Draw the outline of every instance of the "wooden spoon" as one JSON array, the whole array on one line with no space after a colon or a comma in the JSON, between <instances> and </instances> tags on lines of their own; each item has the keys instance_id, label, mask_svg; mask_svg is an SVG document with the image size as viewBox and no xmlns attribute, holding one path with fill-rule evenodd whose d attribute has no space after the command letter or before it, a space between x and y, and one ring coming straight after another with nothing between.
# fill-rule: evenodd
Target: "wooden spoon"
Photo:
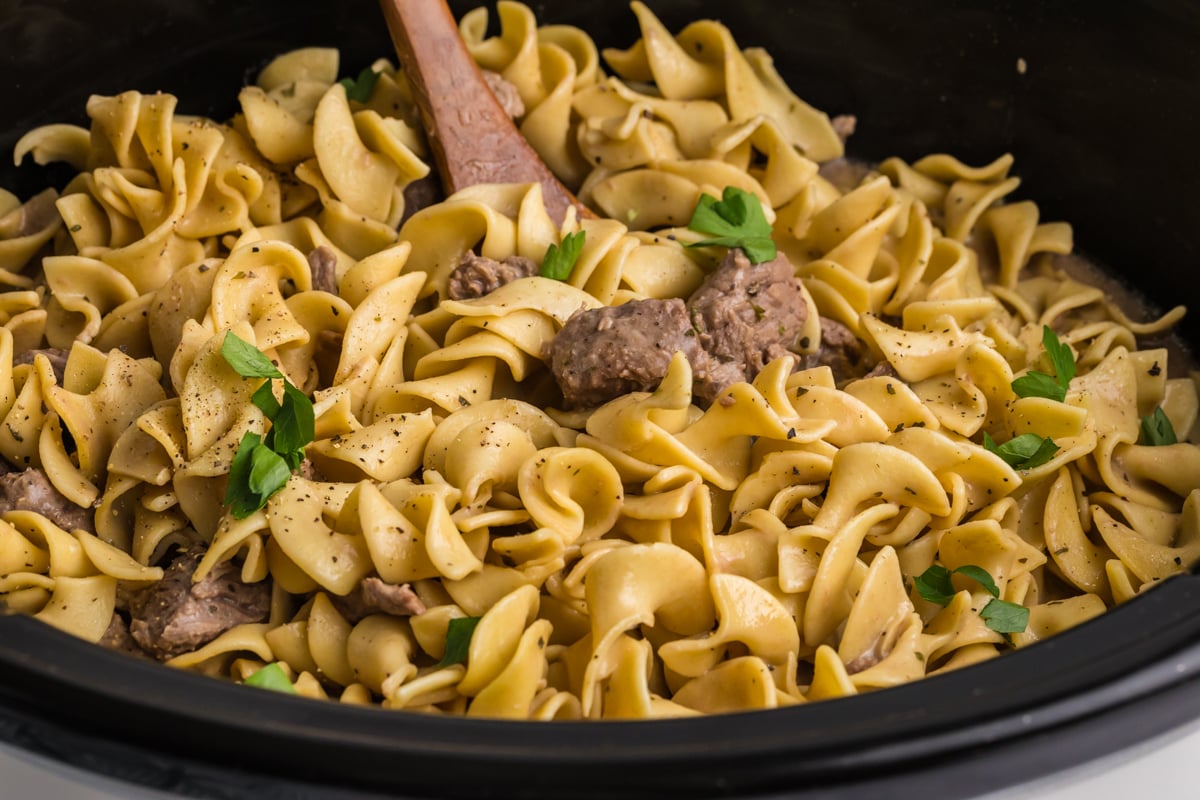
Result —
<instances>
[{"instance_id":1,"label":"wooden spoon","mask_svg":"<svg viewBox=\"0 0 1200 800\"><path fill-rule=\"evenodd\" d=\"M555 176L523 137L496 98L462 40L452 14L444 0L380 0L400 63L409 78L447 195L479 183L541 183L545 205L551 217L561 224L568 207L574 205L581 217L596 217Z\"/></svg>"}]
</instances>

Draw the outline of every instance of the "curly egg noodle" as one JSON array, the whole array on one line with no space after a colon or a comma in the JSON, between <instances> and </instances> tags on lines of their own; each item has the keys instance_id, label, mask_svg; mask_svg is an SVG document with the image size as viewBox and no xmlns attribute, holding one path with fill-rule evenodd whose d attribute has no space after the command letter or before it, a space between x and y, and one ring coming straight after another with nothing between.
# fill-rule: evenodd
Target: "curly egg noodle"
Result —
<instances>
[{"instance_id":1,"label":"curly egg noodle","mask_svg":"<svg viewBox=\"0 0 1200 800\"><path fill-rule=\"evenodd\" d=\"M240 110L227 124L179 113L174 96L131 92L87 101L91 127L42 126L20 140L15 158L67 162L79 172L64 188L21 201L0 191L0 453L11 466L40 468L61 496L94 513L95 531L63 528L33 510L9 510L0 522L0 602L79 637L98 642L130 592L154 585L178 548L204 548L194 581L230 561L244 582L271 586L267 621L237 625L168 664L239 681L276 662L302 695L398 709L527 719L648 718L780 707L889 687L992 658L1083 622L1184 570L1200 558L1200 448L1190 442L1199 407L1195 381L1157 345L1183 311L1135 323L1102 292L1058 268L1073 246L1070 226L1042 220L1034 202L1006 200L1018 187L1009 155L975 168L946 155L884 161L843 187L821 167L844 154L832 120L791 93L763 50L740 48L722 24L701 20L672 35L643 4L633 3L642 36L629 50L603 52L577 27L539 26L526 5L500 2L501 33L488 38L486 9L464 16L460 30L478 64L513 83L526 109L517 124L545 161L605 218L552 222L537 185L476 185L406 217L406 187L429 174L431 161L404 76L384 60L367 101L348 100L335 50L308 48L281 55L238 95ZM809 350L819 346L821 317L844 324L889 371L839 383L828 366L796 370L797 358L780 358L703 410L693 403L690 363L677 354L657 390L623 395L594 409L564 411L542 349L575 312L646 298L688 297L726 253L685 227L699 197L732 186L757 195L813 311ZM260 509L238 520L224 504L231 461L245 433L265 434L268 422L220 351L228 331L260 349L315 405L312 473L297 473ZM586 243L567 281L525 277L475 299L447 300L448 275L466 252L542 260L549 246L580 230ZM1030 610L1024 632L998 633L978 613L992 599L986 586L958 571L946 606L923 599L913 580L934 565L986 569L1003 600ZM1048 366L1041 339L1046 324L1072 349L1078 370L1062 401L1014 394L1013 379ZM424 612L348 619L338 602L370 578L413 587ZM1020 471L983 445L984 433L1000 444L1027 432L1054 439L1053 458ZM479 616L464 663L446 663L447 629L455 618ZM1140 420L1162 408L1181 443L1154 447L1139 439ZM336 292L315 284L307 254L320 247L335 255ZM70 350L61 376L39 351L42 347Z\"/></svg>"}]
</instances>

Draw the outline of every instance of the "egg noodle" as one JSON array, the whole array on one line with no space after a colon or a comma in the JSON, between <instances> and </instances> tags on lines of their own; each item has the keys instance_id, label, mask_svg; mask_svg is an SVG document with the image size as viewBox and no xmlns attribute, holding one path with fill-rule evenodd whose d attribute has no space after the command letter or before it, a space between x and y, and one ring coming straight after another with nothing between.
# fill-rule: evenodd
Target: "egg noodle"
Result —
<instances>
[{"instance_id":1,"label":"egg noodle","mask_svg":"<svg viewBox=\"0 0 1200 800\"><path fill-rule=\"evenodd\" d=\"M14 468L39 468L62 497L94 514L94 530L64 529L33 509L10 509L0 521L0 603L95 643L127 612L128 596L161 580L172 553L202 547L194 581L223 566L246 583L269 585L269 611L166 663L241 682L275 663L298 694L397 709L531 719L648 718L781 707L892 686L989 659L1079 624L1186 569L1200 558L1200 448L1188 442L1197 420L1197 385L1159 343L1184 310L1135 322L1102 291L1060 269L1073 247L1070 225L1043 221L1034 202L1006 200L1018 187L1009 155L976 167L939 153L910 163L892 157L839 185L824 166L843 157L843 143L829 117L792 94L761 49L741 49L721 23L698 20L674 35L642 3L633 3L642 36L629 50L603 52L577 27L539 25L526 5L499 3L500 34L488 38L485 8L465 15L460 30L478 64L514 84L525 107L517 125L541 156L603 218L552 222L537 185L477 185L406 217L405 188L429 175L431 160L405 77L382 59L365 101L349 100L335 50L308 47L279 56L237 95L241 110L227 124L180 113L173 95L129 93L87 101L90 128L49 124L20 139L15 159L68 163L79 172L64 188L21 201L0 191L0 454ZM690 363L677 354L656 390L624 395L593 409L564 410L543 347L576 312L644 298L688 297L727 254L686 225L702 193L718 197L729 186L757 196L811 308L808 341L703 409L694 403ZM271 424L221 350L229 331L267 355L314 406L315 433L305 465L262 508L237 519L226 503L231 462L246 433L265 435ZM527 276L475 299L449 300L448 277L465 253L542 260L549 246L580 230L587 238L567 281ZM843 324L887 370L843 382L828 366L794 369L820 342L820 318ZM341 602L369 578L411 587L423 612L352 617ZM1046 326L1076 364L1063 398L1018 395L1012 384L1035 371L1054 379ZM1027 433L1057 448L1039 463L1004 457L1003 445ZM323 247L335 258L336 293L315 285L308 254ZM981 614L994 598L1029 615L1009 630ZM1165 416L1180 443L1147 442L1142 422ZM59 375L42 349L70 351ZM941 566L942 598L921 589Z\"/></svg>"}]
</instances>

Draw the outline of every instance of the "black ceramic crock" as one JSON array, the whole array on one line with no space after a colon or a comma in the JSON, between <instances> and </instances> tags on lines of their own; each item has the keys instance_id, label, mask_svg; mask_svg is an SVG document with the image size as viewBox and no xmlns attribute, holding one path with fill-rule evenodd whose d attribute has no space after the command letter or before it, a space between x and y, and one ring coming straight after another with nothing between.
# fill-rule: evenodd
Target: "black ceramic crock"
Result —
<instances>
[{"instance_id":1,"label":"black ceramic crock","mask_svg":"<svg viewBox=\"0 0 1200 800\"><path fill-rule=\"evenodd\" d=\"M536 724L442 718L297 700L141 663L73 639L27 618L0 617L0 739L93 770L192 796L273 798L280 797L903 797L934 789L941 798L966 797L1025 782L1124 748L1200 717L1200 575L1174 579L1105 616L1031 648L951 674L854 698L760 713L661 722ZM974 164L1014 152L1021 196L1039 202L1044 218L1073 222L1078 249L1099 259L1158 308L1198 300L1200 252L1200 6L1183 0L1108 3L959 0L810 0L806 2L649 0L672 30L701 15L722 18L742 44L766 46L799 95L831 113L857 113L860 122L849 152L866 160L948 151ZM0 153L9 153L20 132L50 121L82 122L88 94L164 90L182 97L180 112L228 117L238 89L271 55L301 45L339 45L347 75L391 51L380 13L372 2L219 0L2 0L0 18ZM637 37L632 15L621 2L534 2L540 19L582 25L603 45L626 46ZM52 168L15 167L0 158L0 184L23 195L68 176ZM1181 326L1184 339L1200 341L1196 313Z\"/></svg>"}]
</instances>

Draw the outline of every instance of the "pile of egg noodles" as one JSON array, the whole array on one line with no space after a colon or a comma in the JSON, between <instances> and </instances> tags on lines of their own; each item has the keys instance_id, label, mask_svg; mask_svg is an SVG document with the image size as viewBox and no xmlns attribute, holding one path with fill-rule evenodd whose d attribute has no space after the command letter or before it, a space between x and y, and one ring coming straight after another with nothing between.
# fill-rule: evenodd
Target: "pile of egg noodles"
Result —
<instances>
[{"instance_id":1,"label":"pile of egg noodles","mask_svg":"<svg viewBox=\"0 0 1200 800\"><path fill-rule=\"evenodd\" d=\"M1018 185L1009 155L976 167L939 153L910 163L891 157L840 187L821 168L844 154L830 117L794 96L762 50L740 47L721 23L700 20L673 34L643 4L633 3L642 36L629 50L600 52L584 30L539 25L526 5L499 3L500 33L488 38L486 9L464 16L460 30L477 62L515 85L526 108L517 125L540 155L603 218L552 222L537 185L473 186L405 218L405 187L429 174L431 160L405 77L385 60L366 102L348 99L336 50L309 48L280 55L238 94L239 113L224 123L180 113L175 96L132 92L87 101L90 128L50 124L22 138L15 158L67 162L79 172L69 184L25 201L0 191L0 453L10 464L39 466L62 495L95 511L95 535L16 510L0 520L0 603L97 642L124 594L160 580L168 553L198 543L208 548L194 578L231 559L245 581L271 583L270 620L237 626L168 665L240 681L276 663L301 695L394 709L527 719L652 718L787 706L885 688L993 658L1083 622L1184 570L1200 558L1200 448L1188 441L1197 424L1197 384L1159 343L1184 310L1148 322L1132 319L1102 291L1060 269L1074 247L1069 224L1043 221L1033 201L1008 202ZM630 394L588 411L563 411L541 349L576 311L643 298L687 297L726 254L685 226L702 192L719 197L729 185L756 194L817 315L845 324L891 372L838 385L828 367L799 370L782 358L705 411L694 405L688 361L677 357L656 391ZM227 476L237 443L268 424L220 350L230 330L265 353L314 402L316 438L306 449L322 480L295 474L263 509L237 520L225 505ZM541 260L550 245L579 230L587 238L568 281L530 277L474 300L447 300L447 277L466 251ZM370 576L411 585L428 610L410 618L374 614L352 625L334 603ZM1012 380L1046 365L1043 325L1070 347L1078 368L1063 401L1015 395ZM1059 450L1043 465L1019 470L982 445L984 434L1001 443L1028 432L1053 439ZM993 596L962 567L986 569L1003 600L1030 610L1023 632L996 632L978 613ZM314 289L306 254L323 245L336 255L337 294ZM924 599L913 580L937 564L951 571L954 595L944 605ZM465 660L445 663L447 631L455 618L478 618ZM1156 447L1140 441L1140 421L1161 407L1180 443ZM23 364L19 354L43 347L70 349L61 382L41 355Z\"/></svg>"}]
</instances>

